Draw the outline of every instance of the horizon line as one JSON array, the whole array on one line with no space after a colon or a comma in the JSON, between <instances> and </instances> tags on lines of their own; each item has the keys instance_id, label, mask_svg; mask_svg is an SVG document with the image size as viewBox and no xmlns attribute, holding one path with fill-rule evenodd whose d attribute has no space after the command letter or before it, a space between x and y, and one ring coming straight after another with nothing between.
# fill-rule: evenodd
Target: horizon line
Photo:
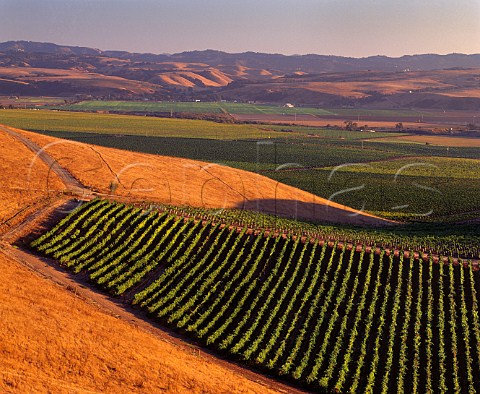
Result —
<instances>
[{"instance_id":1,"label":"horizon line","mask_svg":"<svg viewBox=\"0 0 480 394\"><path fill-rule=\"evenodd\" d=\"M398 56L391 56L379 54L374 55L362 56L335 55L333 54L308 53L302 54L286 54L275 52L262 52L249 50L241 52L230 52L218 49L211 49L213 48L188 50L172 53L162 52L164 53L144 52L133 52L128 50L116 49L102 49L90 46L81 45L59 44L53 42L24 40L8 40L6 41L0 42L0 44L15 43L25 43L48 44L54 45L59 47L82 48L94 50L102 52L124 52L132 54L162 56L172 56L186 53L203 52L216 52L234 55L251 53L256 54L277 55L287 57L323 56L326 57L336 57L356 59L365 59L377 57L381 57L393 59L400 59L404 57L424 56L428 55L439 56L449 56L453 55L470 56L478 56L480 53L472 53L452 52L443 54L430 52L409 54L405 54Z\"/></svg>"}]
</instances>

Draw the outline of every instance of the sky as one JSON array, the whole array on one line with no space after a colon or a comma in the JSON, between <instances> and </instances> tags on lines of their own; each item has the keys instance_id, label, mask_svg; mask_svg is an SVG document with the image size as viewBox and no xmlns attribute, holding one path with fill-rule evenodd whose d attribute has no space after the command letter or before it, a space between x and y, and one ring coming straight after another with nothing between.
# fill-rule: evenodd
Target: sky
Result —
<instances>
[{"instance_id":1,"label":"sky","mask_svg":"<svg viewBox=\"0 0 480 394\"><path fill-rule=\"evenodd\" d=\"M247 51L288 54L318 54L362 57L378 55L397 56L426 53L480 53L480 0L235 0L0 0L0 41L23 40L49 42L65 45L85 46L106 50L124 50L132 52L173 53L195 50L213 49L234 53Z\"/></svg>"}]
</instances>

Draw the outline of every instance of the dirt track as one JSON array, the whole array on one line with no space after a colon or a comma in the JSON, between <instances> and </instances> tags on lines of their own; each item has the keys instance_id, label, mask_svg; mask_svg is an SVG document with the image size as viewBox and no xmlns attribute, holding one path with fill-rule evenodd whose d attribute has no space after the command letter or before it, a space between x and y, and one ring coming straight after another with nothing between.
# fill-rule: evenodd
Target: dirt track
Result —
<instances>
[{"instance_id":1,"label":"dirt track","mask_svg":"<svg viewBox=\"0 0 480 394\"><path fill-rule=\"evenodd\" d=\"M373 141L378 142L386 141L384 142L411 142L428 144L441 146L452 147L480 147L480 138L470 138L466 137L446 136L423 135L408 135L410 136L391 137L381 138L377 138Z\"/></svg>"},{"instance_id":2,"label":"dirt track","mask_svg":"<svg viewBox=\"0 0 480 394\"><path fill-rule=\"evenodd\" d=\"M221 358L217 355L201 348L193 342L182 338L173 332L150 321L144 313L124 303L122 299L114 298L99 292L91 286L86 279L80 275L74 275L61 267L53 260L34 255L22 248L14 247L5 243L0 243L0 252L17 262L27 267L42 277L62 286L86 302L94 305L102 311L125 321L136 328L152 334L159 339L172 344L203 359L217 363L252 381L259 383L271 389L281 392L298 394L309 392L300 389L294 388L229 361Z\"/></svg>"},{"instance_id":3,"label":"dirt track","mask_svg":"<svg viewBox=\"0 0 480 394\"><path fill-rule=\"evenodd\" d=\"M20 141L33 152L37 155L37 157L45 163L63 182L68 190L79 195L89 195L91 191L70 174L65 168L59 165L57 161L45 152L45 150L21 134L7 127L0 125L0 130L5 132L16 139Z\"/></svg>"}]
</instances>

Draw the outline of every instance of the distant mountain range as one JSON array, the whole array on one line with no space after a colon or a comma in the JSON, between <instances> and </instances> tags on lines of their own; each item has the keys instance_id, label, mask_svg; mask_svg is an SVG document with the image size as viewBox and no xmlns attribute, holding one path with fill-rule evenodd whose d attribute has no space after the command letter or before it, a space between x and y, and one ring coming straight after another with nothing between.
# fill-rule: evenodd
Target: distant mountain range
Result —
<instances>
[{"instance_id":1,"label":"distant mountain range","mask_svg":"<svg viewBox=\"0 0 480 394\"><path fill-rule=\"evenodd\" d=\"M250 52L238 53L228 53L214 50L194 51L170 54L131 53L124 51L104 51L92 48L73 46L64 46L51 43L46 43L26 41L8 41L0 44L0 52L14 53L37 54L41 53L62 56L98 56L111 57L138 62L168 62L205 63L212 67L227 66L240 66L259 69L271 69L286 72L302 71L309 73L357 71L363 70L390 71L412 70L421 71L455 68L480 68L480 54L452 54L444 55L430 54L408 55L396 58L384 56L373 56L361 58L311 54L305 55L288 55Z\"/></svg>"},{"instance_id":2,"label":"distant mountain range","mask_svg":"<svg viewBox=\"0 0 480 394\"><path fill-rule=\"evenodd\" d=\"M379 56L359 58L319 55L287 55L249 52L241 53L228 53L212 50L184 52L175 54L132 53L124 51L103 51L98 49L27 41L8 41L0 44L0 94L69 96L78 95L97 97L175 99L214 99L223 98L249 101L280 102L295 102L301 104L324 105L356 105L385 106L413 106L423 101L424 105L436 107L455 106L477 108L480 95L479 77L480 73L480 54L469 55L461 54L438 55L432 54L411 55L394 58ZM403 96L400 101L391 98L398 94Z\"/></svg>"}]
</instances>

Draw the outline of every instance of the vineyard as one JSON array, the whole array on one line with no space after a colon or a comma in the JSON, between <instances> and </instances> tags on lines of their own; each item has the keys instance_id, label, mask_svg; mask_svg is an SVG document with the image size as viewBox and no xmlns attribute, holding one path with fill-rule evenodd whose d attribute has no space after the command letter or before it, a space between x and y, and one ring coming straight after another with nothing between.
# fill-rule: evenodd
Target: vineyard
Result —
<instances>
[{"instance_id":1,"label":"vineyard","mask_svg":"<svg viewBox=\"0 0 480 394\"><path fill-rule=\"evenodd\" d=\"M227 225L218 221L182 217L174 214L101 200L94 200L81 206L31 243L34 249L78 273L84 272L92 283L146 311L153 318L234 359L318 391L359 392L478 392L480 388L480 320L479 313L480 273L473 261L449 258L446 263L426 256L417 257L392 250L304 236L279 235L274 232Z\"/></svg>"}]
</instances>

